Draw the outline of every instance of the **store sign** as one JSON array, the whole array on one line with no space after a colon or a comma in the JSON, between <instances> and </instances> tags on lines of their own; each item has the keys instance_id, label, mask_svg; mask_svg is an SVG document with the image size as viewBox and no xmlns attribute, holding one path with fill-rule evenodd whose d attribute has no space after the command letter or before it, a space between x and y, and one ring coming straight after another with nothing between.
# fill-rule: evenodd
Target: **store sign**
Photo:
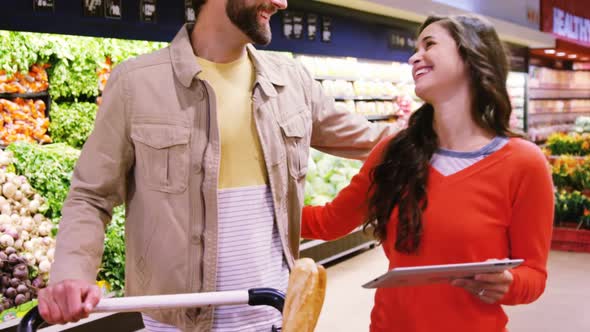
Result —
<instances>
[{"instance_id":1,"label":"store sign","mask_svg":"<svg viewBox=\"0 0 590 332\"><path fill-rule=\"evenodd\" d=\"M186 0L184 1L185 15L185 22L188 23L194 23L196 20L196 15L195 11L193 7L192 0Z\"/></svg>"},{"instance_id":2,"label":"store sign","mask_svg":"<svg viewBox=\"0 0 590 332\"><path fill-rule=\"evenodd\" d=\"M389 37L389 47L392 49L403 49L414 50L416 46L416 40L412 37L410 37L402 33L397 31L392 31Z\"/></svg>"},{"instance_id":3,"label":"store sign","mask_svg":"<svg viewBox=\"0 0 590 332\"><path fill-rule=\"evenodd\" d=\"M321 41L326 43L330 43L332 39L332 21L331 17L323 16L322 19L321 40Z\"/></svg>"},{"instance_id":4,"label":"store sign","mask_svg":"<svg viewBox=\"0 0 590 332\"><path fill-rule=\"evenodd\" d=\"M157 0L141 0L140 3L140 15L141 21L151 23L156 22L157 18L157 10L156 12L157 4Z\"/></svg>"},{"instance_id":5,"label":"store sign","mask_svg":"<svg viewBox=\"0 0 590 332\"><path fill-rule=\"evenodd\" d=\"M318 16L315 14L307 14L307 32L308 40L313 41L316 39L317 32Z\"/></svg>"},{"instance_id":6,"label":"store sign","mask_svg":"<svg viewBox=\"0 0 590 332\"><path fill-rule=\"evenodd\" d=\"M577 41L590 44L590 19L577 16L563 10L553 7L553 33L559 36L571 39Z\"/></svg>"},{"instance_id":7,"label":"store sign","mask_svg":"<svg viewBox=\"0 0 590 332\"><path fill-rule=\"evenodd\" d=\"M122 15L122 1L124 0L106 0L105 7L105 16L106 18L117 19L121 19Z\"/></svg>"},{"instance_id":8,"label":"store sign","mask_svg":"<svg viewBox=\"0 0 590 332\"><path fill-rule=\"evenodd\" d=\"M54 11L55 7L55 1L53 0L33 0L33 6L35 11Z\"/></svg>"},{"instance_id":9,"label":"store sign","mask_svg":"<svg viewBox=\"0 0 590 332\"><path fill-rule=\"evenodd\" d=\"M95 17L103 17L104 15L104 1L102 0L83 0L84 16Z\"/></svg>"}]
</instances>

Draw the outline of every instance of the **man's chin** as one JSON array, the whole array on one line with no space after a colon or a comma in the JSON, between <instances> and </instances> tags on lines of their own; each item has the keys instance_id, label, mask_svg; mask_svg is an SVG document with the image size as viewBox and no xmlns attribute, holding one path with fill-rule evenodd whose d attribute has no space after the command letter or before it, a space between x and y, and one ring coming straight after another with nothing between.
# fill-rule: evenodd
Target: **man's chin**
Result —
<instances>
[{"instance_id":1,"label":"man's chin","mask_svg":"<svg viewBox=\"0 0 590 332\"><path fill-rule=\"evenodd\" d=\"M272 37L272 36L273 35L269 34L264 36L263 35L251 36L249 36L252 43L258 45L262 46L266 46L271 43Z\"/></svg>"}]
</instances>

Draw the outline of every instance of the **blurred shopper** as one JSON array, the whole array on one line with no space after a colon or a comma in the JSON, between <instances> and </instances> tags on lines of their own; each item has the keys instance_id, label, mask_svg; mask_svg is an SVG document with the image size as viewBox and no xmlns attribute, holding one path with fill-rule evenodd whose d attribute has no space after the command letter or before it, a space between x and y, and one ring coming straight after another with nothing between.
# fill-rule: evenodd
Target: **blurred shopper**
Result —
<instances>
[{"instance_id":1,"label":"blurred shopper","mask_svg":"<svg viewBox=\"0 0 590 332\"><path fill-rule=\"evenodd\" d=\"M322 206L303 208L302 237L330 240L343 236L364 223L382 243L390 268L412 266L482 261L490 259L521 258L525 260L521 266L501 273L479 275L473 280L459 279L450 283L377 289L371 317L370 332L408 332L456 331L505 332L508 319L501 306L532 303L543 293L547 277L546 265L551 239L553 211L553 192L552 181L544 156L537 146L519 137L509 129L511 106L506 87L508 64L504 49L492 25L483 19L473 16L431 17L422 24L415 54L408 60L413 66L416 93L426 103L412 115L408 128L380 143L373 151L360 171L332 202Z\"/></svg>"}]
</instances>

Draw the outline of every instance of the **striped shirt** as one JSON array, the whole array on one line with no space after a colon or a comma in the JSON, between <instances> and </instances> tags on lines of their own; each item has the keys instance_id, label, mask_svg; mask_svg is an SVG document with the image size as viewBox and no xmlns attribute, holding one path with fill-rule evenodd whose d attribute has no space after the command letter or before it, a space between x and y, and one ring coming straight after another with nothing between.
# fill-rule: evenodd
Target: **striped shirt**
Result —
<instances>
[{"instance_id":1,"label":"striped shirt","mask_svg":"<svg viewBox=\"0 0 590 332\"><path fill-rule=\"evenodd\" d=\"M283 255L280 237L274 219L273 202L269 186L264 185L218 190L219 209L217 291L244 290L260 287L269 287L286 291L288 284L289 270ZM273 325L279 328L282 324L281 315L277 310L271 307L263 306L234 305L215 307L214 312L213 332L270 332ZM155 321L144 315L144 324L149 332L178 332L176 328Z\"/></svg>"},{"instance_id":2,"label":"striped shirt","mask_svg":"<svg viewBox=\"0 0 590 332\"><path fill-rule=\"evenodd\" d=\"M492 141L482 148L476 151L468 152L458 152L439 148L434 154L431 160L431 165L440 173L445 176L448 176L458 172L476 163L505 146L509 142L508 138L497 136Z\"/></svg>"}]
</instances>

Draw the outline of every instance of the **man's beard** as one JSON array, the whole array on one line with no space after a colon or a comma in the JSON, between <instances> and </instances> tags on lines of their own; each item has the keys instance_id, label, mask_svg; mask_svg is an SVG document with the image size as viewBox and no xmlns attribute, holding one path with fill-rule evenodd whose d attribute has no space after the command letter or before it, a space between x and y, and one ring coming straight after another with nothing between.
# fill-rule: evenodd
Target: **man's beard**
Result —
<instances>
[{"instance_id":1,"label":"man's beard","mask_svg":"<svg viewBox=\"0 0 590 332\"><path fill-rule=\"evenodd\" d=\"M228 0L226 7L226 13L231 21L235 25L245 34L251 39L253 43L261 45L267 45L270 43L272 35L268 26L259 24L258 19L258 11L264 11L268 12L272 11L268 7L273 5L263 5L247 7L244 4L244 0Z\"/></svg>"}]
</instances>

